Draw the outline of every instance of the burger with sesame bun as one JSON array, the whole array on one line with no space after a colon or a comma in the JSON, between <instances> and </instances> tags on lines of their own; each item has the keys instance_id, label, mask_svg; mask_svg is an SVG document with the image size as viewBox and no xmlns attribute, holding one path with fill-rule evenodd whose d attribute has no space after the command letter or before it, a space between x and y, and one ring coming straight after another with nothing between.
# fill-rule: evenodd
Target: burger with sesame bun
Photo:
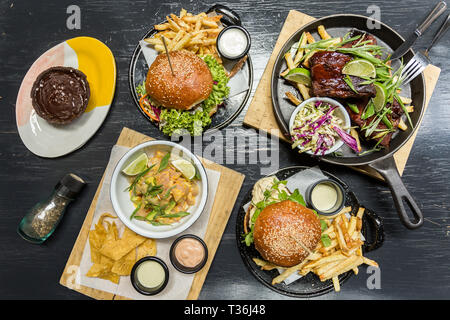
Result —
<instances>
[{"instance_id":1,"label":"burger with sesame bun","mask_svg":"<svg viewBox=\"0 0 450 320\"><path fill-rule=\"evenodd\" d=\"M274 175L260 180L255 184L252 195L252 201L246 213L244 221L245 241L248 246L253 244L264 260L281 267L289 267L300 264L317 246L321 238L322 228L320 220L317 214L307 207L302 196L297 189L291 193L286 186L286 181L280 181Z\"/></svg>"},{"instance_id":2,"label":"burger with sesame bun","mask_svg":"<svg viewBox=\"0 0 450 320\"><path fill-rule=\"evenodd\" d=\"M159 54L150 67L144 84L136 89L141 97L140 102L141 107L158 125L161 131L167 135L184 134L184 130L193 135L199 135L211 122L211 116L216 112L218 107L228 95L230 90L227 84L229 79L223 66L211 55L199 56L187 50L169 52L170 64L166 53Z\"/></svg>"}]
</instances>

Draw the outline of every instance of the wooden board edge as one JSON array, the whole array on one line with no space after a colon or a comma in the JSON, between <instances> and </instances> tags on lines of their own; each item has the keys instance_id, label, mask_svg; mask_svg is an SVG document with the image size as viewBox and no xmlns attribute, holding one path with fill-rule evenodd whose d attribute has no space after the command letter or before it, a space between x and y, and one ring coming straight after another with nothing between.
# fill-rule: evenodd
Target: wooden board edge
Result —
<instances>
[{"instance_id":1,"label":"wooden board edge","mask_svg":"<svg viewBox=\"0 0 450 320\"><path fill-rule=\"evenodd\" d=\"M227 224L234 208L234 205L242 187L245 175L224 167L226 170L221 170L221 179L227 179L234 182L234 185L239 187L233 189L234 193L230 193L230 189L227 190L228 194L225 202L232 202L233 206L223 211L219 208L214 208L217 206L224 206L224 203L214 203L212 211L216 212L216 217L211 217L205 235L205 239L204 239L208 246L208 251L210 252L207 263L203 269L195 275L191 288L187 297L187 300L197 300L200 293L209 270L218 248ZM225 184L221 184L218 189L218 191L225 186ZM213 233L211 226L215 224L216 226Z\"/></svg>"}]
</instances>

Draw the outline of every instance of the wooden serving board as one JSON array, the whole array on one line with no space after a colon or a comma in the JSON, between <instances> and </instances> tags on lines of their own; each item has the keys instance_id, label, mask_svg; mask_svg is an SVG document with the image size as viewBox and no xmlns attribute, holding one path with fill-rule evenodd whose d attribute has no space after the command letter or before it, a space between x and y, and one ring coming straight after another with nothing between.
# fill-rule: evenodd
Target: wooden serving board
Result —
<instances>
[{"instance_id":1,"label":"wooden serving board","mask_svg":"<svg viewBox=\"0 0 450 320\"><path fill-rule=\"evenodd\" d=\"M248 126L277 136L283 141L290 143L287 138L283 136L281 129L279 129L273 110L271 95L271 77L274 64L279 52L287 40L299 29L304 25L316 19L315 18L291 9L287 17L260 81L254 95L244 119L243 123ZM424 71L426 85L425 110L426 111L430 99L440 74L440 68L430 65ZM394 156L400 176L402 174L405 167L412 147L418 131L417 129L414 134L401 149L396 152ZM361 166L352 168L379 179L383 179L380 175L372 169L366 166Z\"/></svg>"},{"instance_id":2,"label":"wooden serving board","mask_svg":"<svg viewBox=\"0 0 450 320\"><path fill-rule=\"evenodd\" d=\"M195 276L189 293L187 299L194 300L198 298L211 264L216 252L237 197L245 177L244 175L225 167L205 159L200 158L205 167L214 170L219 171L221 174L204 240L208 247L208 260L204 268L199 272ZM69 288L96 299L109 300L128 299L123 297L107 292L80 285L75 285L74 279L81 260L91 226L94 213L104 177L103 177L98 187L83 224L68 260L60 280L60 284ZM140 133L124 127L116 144L127 147L133 147L139 144L153 139Z\"/></svg>"}]
</instances>

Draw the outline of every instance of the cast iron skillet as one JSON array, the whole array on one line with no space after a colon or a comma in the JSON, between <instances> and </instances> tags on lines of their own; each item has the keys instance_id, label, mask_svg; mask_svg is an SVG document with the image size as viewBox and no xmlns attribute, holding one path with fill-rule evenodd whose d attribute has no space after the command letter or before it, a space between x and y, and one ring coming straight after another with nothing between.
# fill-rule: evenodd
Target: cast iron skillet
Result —
<instances>
[{"instance_id":1,"label":"cast iron skillet","mask_svg":"<svg viewBox=\"0 0 450 320\"><path fill-rule=\"evenodd\" d=\"M404 131L399 130L394 136L388 148L362 156L358 156L347 146L341 147L342 156L330 155L319 158L330 163L348 166L367 166L374 169L381 174L388 184L400 219L407 228L412 229L420 227L423 223L423 215L417 204L407 190L402 181L396 166L393 156L412 136L423 115L425 96L425 85L423 73L412 81L408 87L403 88L402 96L410 94L414 108L414 113L409 113L414 127ZM339 14L318 19L306 25L293 34L289 40L285 43L278 56L274 65L272 76L271 88L273 108L278 123L286 137L290 138L288 122L294 108L284 97L286 91L294 91L293 87L284 81L279 75L286 67L284 55L290 48L294 42L298 41L303 31L308 31L318 39L317 29L318 25L324 25L331 36L343 36L352 28L368 32L377 38L378 44L387 48L387 52L391 52L405 41L398 33L384 23L378 22L380 27L376 29L369 29L367 25L372 25L371 19L361 15ZM407 203L413 214L413 220L409 217L403 202ZM404 57L405 62L410 60L414 54L410 49ZM370 149L373 144L362 142L363 151Z\"/></svg>"},{"instance_id":2,"label":"cast iron skillet","mask_svg":"<svg viewBox=\"0 0 450 320\"><path fill-rule=\"evenodd\" d=\"M242 207L251 201L252 197L252 190L250 190L243 200L239 208L236 225L236 238L239 251L244 263L250 272L262 283L269 288L281 294L302 298L322 295L333 290L333 284L331 280L321 282L319 278L311 273L296 281L288 285L284 283L272 285L272 279L279 274L277 270L266 271L262 270L253 262L252 258L262 258L253 245L247 247L244 241L244 231L245 211ZM366 208L363 218L363 222L362 233L366 240L363 246L363 252L366 253L374 250L378 248L383 244L384 238L384 229L382 220L376 213ZM355 215L361 205L354 193L350 190L348 185L340 179L329 173L321 170L327 177L339 183L344 189L346 197L346 201L345 206L351 206L352 210L351 214ZM269 175L276 175L278 179L283 180L301 171L310 168L303 166L293 166L281 169L274 173ZM338 277L341 284L353 275L353 270Z\"/></svg>"},{"instance_id":3,"label":"cast iron skillet","mask_svg":"<svg viewBox=\"0 0 450 320\"><path fill-rule=\"evenodd\" d=\"M212 117L210 126L206 128L203 134L221 129L227 126L238 116L245 106L250 96L253 82L253 67L250 55L248 55L248 59L242 68L247 68L249 77L248 81L249 89L245 92L243 92L224 101L224 106L219 107L217 112ZM138 109L145 118L156 126L158 126L141 108L139 104L139 97L136 91L136 87L140 85L145 81L148 69L148 66L142 53L141 47L138 43L133 53L129 66L129 70L128 77L129 87L133 101ZM226 26L234 24L241 25L241 20L238 14L229 8L220 4L216 4L206 11L209 13L214 11L218 14L223 14L221 21ZM152 27L140 40L153 36L157 31Z\"/></svg>"}]
</instances>

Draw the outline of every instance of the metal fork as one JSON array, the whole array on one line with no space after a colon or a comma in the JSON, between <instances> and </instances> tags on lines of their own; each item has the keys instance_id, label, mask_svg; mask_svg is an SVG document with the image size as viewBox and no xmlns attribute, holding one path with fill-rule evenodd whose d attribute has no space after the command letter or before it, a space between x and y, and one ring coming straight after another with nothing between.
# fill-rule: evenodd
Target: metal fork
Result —
<instances>
[{"instance_id":1,"label":"metal fork","mask_svg":"<svg viewBox=\"0 0 450 320\"><path fill-rule=\"evenodd\" d=\"M402 82L405 86L407 84L420 74L425 68L427 66L432 63L428 55L430 50L437 41L439 41L448 29L450 25L450 13L444 22L435 35L431 43L427 49L423 50L417 52L413 57L406 65L403 70L401 76Z\"/></svg>"}]
</instances>

